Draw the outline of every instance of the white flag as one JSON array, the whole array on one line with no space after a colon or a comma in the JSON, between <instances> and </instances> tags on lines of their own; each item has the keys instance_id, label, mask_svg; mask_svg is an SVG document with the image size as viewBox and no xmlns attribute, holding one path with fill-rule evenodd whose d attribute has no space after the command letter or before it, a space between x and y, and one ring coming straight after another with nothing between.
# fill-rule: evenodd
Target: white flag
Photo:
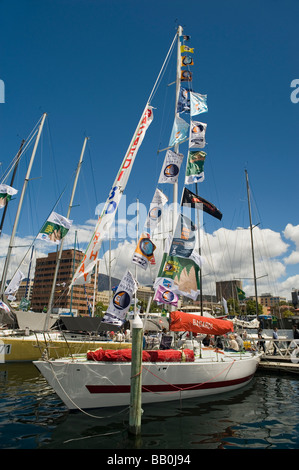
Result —
<instances>
[{"instance_id":1,"label":"white flag","mask_svg":"<svg viewBox=\"0 0 299 470\"><path fill-rule=\"evenodd\" d=\"M189 148L204 148L206 144L205 140L205 136L207 125L206 123L199 122L195 121L191 121L190 128L189 144Z\"/></svg>"},{"instance_id":2,"label":"white flag","mask_svg":"<svg viewBox=\"0 0 299 470\"><path fill-rule=\"evenodd\" d=\"M138 284L134 278L129 270L127 270L120 283L115 293L101 322L113 324L118 326L122 326L126 318L126 314L130 308L131 302L136 291L138 287Z\"/></svg>"},{"instance_id":3,"label":"white flag","mask_svg":"<svg viewBox=\"0 0 299 470\"><path fill-rule=\"evenodd\" d=\"M150 207L145 224L145 227L152 229L150 230L152 231L156 228L160 221L162 217L163 208L166 203L167 203L168 199L164 193L157 188L155 192L154 196L150 205Z\"/></svg>"},{"instance_id":4,"label":"white flag","mask_svg":"<svg viewBox=\"0 0 299 470\"><path fill-rule=\"evenodd\" d=\"M14 274L14 275L10 282L6 288L5 293L6 295L10 295L16 293L18 290L22 281L25 277L23 273L19 270Z\"/></svg>"},{"instance_id":5,"label":"white flag","mask_svg":"<svg viewBox=\"0 0 299 470\"><path fill-rule=\"evenodd\" d=\"M165 157L162 169L160 175L158 183L169 183L173 184L173 183L177 182L181 165L183 160L183 154L178 154L170 150L168 150Z\"/></svg>"}]
</instances>

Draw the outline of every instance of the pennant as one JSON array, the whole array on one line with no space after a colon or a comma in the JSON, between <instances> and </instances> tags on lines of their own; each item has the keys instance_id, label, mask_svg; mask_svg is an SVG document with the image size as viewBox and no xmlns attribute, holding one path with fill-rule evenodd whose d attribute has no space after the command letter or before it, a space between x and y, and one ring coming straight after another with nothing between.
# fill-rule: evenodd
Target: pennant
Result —
<instances>
[{"instance_id":1,"label":"pennant","mask_svg":"<svg viewBox=\"0 0 299 470\"><path fill-rule=\"evenodd\" d=\"M155 280L154 289L157 289L159 285L160 285L170 290L177 295L182 295L192 299L196 300L200 291L199 276L199 265L192 259L193 255L189 258L182 258L168 255L167 253L164 253L157 279Z\"/></svg>"},{"instance_id":2,"label":"pennant","mask_svg":"<svg viewBox=\"0 0 299 470\"><path fill-rule=\"evenodd\" d=\"M177 306L179 298L177 294L173 293L171 290L167 289L160 285L157 289L153 300L159 303L162 303Z\"/></svg>"},{"instance_id":3,"label":"pennant","mask_svg":"<svg viewBox=\"0 0 299 470\"><path fill-rule=\"evenodd\" d=\"M43 226L40 232L36 238L39 239L59 245L61 239L65 237L69 230L71 226L73 221L66 218L61 215L56 213L57 212L52 212L49 217L47 221Z\"/></svg>"},{"instance_id":4,"label":"pennant","mask_svg":"<svg viewBox=\"0 0 299 470\"><path fill-rule=\"evenodd\" d=\"M114 295L102 320L102 322L115 325L121 327L124 323L126 318L126 314L130 308L131 302L136 291L139 286L129 270L127 270L120 283L115 294Z\"/></svg>"},{"instance_id":5,"label":"pennant","mask_svg":"<svg viewBox=\"0 0 299 470\"><path fill-rule=\"evenodd\" d=\"M189 258L194 250L195 244L195 235L196 227L190 219L182 214L179 215L174 235L169 252L169 256L176 256L184 258Z\"/></svg>"},{"instance_id":6,"label":"pennant","mask_svg":"<svg viewBox=\"0 0 299 470\"><path fill-rule=\"evenodd\" d=\"M199 196L195 194L186 188L184 188L182 200L182 205L187 205L187 204L191 206L191 208L196 208L202 210L220 220L222 219L222 213L211 203Z\"/></svg>"},{"instance_id":7,"label":"pennant","mask_svg":"<svg viewBox=\"0 0 299 470\"><path fill-rule=\"evenodd\" d=\"M177 182L183 158L183 154L178 154L170 150L168 150L165 157L162 169L160 175L158 183L169 183L173 184L173 183Z\"/></svg>"},{"instance_id":8,"label":"pennant","mask_svg":"<svg viewBox=\"0 0 299 470\"><path fill-rule=\"evenodd\" d=\"M190 56L182 56L181 59L181 64L182 68L184 66L189 66L194 65L194 62L192 57Z\"/></svg>"},{"instance_id":9,"label":"pennant","mask_svg":"<svg viewBox=\"0 0 299 470\"><path fill-rule=\"evenodd\" d=\"M157 226L161 220L164 205L167 203L168 199L162 191L161 191L157 188L153 197L147 217L145 224L145 227L149 228L152 232Z\"/></svg>"},{"instance_id":10,"label":"pennant","mask_svg":"<svg viewBox=\"0 0 299 470\"><path fill-rule=\"evenodd\" d=\"M190 112L191 116L194 116L208 111L207 100L207 95L202 95L198 93L190 92L190 108L191 106Z\"/></svg>"},{"instance_id":11,"label":"pennant","mask_svg":"<svg viewBox=\"0 0 299 470\"><path fill-rule=\"evenodd\" d=\"M25 275L18 269L11 280L6 288L5 293L6 295L10 295L15 294L18 290L22 281L25 277Z\"/></svg>"},{"instance_id":12,"label":"pennant","mask_svg":"<svg viewBox=\"0 0 299 470\"><path fill-rule=\"evenodd\" d=\"M175 145L183 142L187 140L188 138L188 132L189 124L181 118L177 116L176 115L174 122L171 134L169 143L169 147L171 147Z\"/></svg>"},{"instance_id":13,"label":"pennant","mask_svg":"<svg viewBox=\"0 0 299 470\"><path fill-rule=\"evenodd\" d=\"M207 125L207 124L195 121L191 121L190 127L189 144L189 148L204 148L206 144L205 140L205 136Z\"/></svg>"},{"instance_id":14,"label":"pennant","mask_svg":"<svg viewBox=\"0 0 299 470\"><path fill-rule=\"evenodd\" d=\"M246 296L245 292L239 288L237 286L237 291L238 299L241 300L245 300Z\"/></svg>"},{"instance_id":15,"label":"pennant","mask_svg":"<svg viewBox=\"0 0 299 470\"><path fill-rule=\"evenodd\" d=\"M10 186L9 186L5 184L0 184L0 208L4 208L5 206L9 201L13 195L17 194L18 191Z\"/></svg>"},{"instance_id":16,"label":"pennant","mask_svg":"<svg viewBox=\"0 0 299 470\"><path fill-rule=\"evenodd\" d=\"M150 235L147 233L143 233L140 238L133 256L132 263L136 264L146 270L148 266L149 263L153 257L154 251L156 247L150 239Z\"/></svg>"},{"instance_id":17,"label":"pennant","mask_svg":"<svg viewBox=\"0 0 299 470\"><path fill-rule=\"evenodd\" d=\"M204 181L204 166L205 158L207 154L202 151L194 151L190 150L188 153L188 157L186 169L185 180L185 184L190 184Z\"/></svg>"},{"instance_id":18,"label":"pennant","mask_svg":"<svg viewBox=\"0 0 299 470\"><path fill-rule=\"evenodd\" d=\"M181 75L180 80L183 81L192 81L192 72L191 72L187 70L181 70Z\"/></svg>"},{"instance_id":19,"label":"pennant","mask_svg":"<svg viewBox=\"0 0 299 470\"><path fill-rule=\"evenodd\" d=\"M177 111L178 113L191 111L190 110L190 100L188 94L188 90L185 90L187 89L181 87L180 89L179 98L178 96Z\"/></svg>"},{"instance_id":20,"label":"pennant","mask_svg":"<svg viewBox=\"0 0 299 470\"><path fill-rule=\"evenodd\" d=\"M99 251L104 237L109 230L113 222L115 215L117 209L128 180L137 154L148 128L153 120L152 106L146 105L142 115L116 177L109 195L106 201L105 206L98 220L92 237L85 252L83 259L78 267L69 287L69 291L73 285L81 285L90 281L92 272L97 260Z\"/></svg>"},{"instance_id":21,"label":"pennant","mask_svg":"<svg viewBox=\"0 0 299 470\"><path fill-rule=\"evenodd\" d=\"M181 53L187 52L192 53L194 53L194 48L191 48L185 45L181 45L180 49Z\"/></svg>"}]
</instances>

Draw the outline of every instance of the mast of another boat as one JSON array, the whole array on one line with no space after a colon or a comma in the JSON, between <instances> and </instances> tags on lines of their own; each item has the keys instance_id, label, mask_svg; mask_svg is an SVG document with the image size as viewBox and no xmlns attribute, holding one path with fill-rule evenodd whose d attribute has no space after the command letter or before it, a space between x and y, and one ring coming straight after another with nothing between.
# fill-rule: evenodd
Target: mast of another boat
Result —
<instances>
[{"instance_id":1,"label":"mast of another boat","mask_svg":"<svg viewBox=\"0 0 299 470\"><path fill-rule=\"evenodd\" d=\"M54 299L55 290L58 273L61 258L63 249L64 240L62 237L60 244L59 252L54 274L51 292L50 295L44 327L44 331L48 330L49 321L52 310ZM72 208L73 202L79 175L82 163L86 145L88 138L89 137L85 137L77 168L74 182L72 192L68 209L66 218L68 219L70 217L70 213Z\"/></svg>"},{"instance_id":2,"label":"mast of another boat","mask_svg":"<svg viewBox=\"0 0 299 470\"><path fill-rule=\"evenodd\" d=\"M28 184L31 171L36 153L41 134L46 116L46 112L42 116L34 146L29 164L27 170L20 198L16 215L12 232L9 244L8 251L3 270L1 285L0 294L1 298L4 294L8 268L12 251L14 244L15 235L17 230L19 220L22 206L25 194Z\"/></svg>"},{"instance_id":3,"label":"mast of another boat","mask_svg":"<svg viewBox=\"0 0 299 470\"><path fill-rule=\"evenodd\" d=\"M255 263L254 245L253 236L253 232L252 219L251 212L250 193L249 182L248 178L248 174L247 170L245 170L246 180L247 191L248 207L249 212L250 230L251 242L252 260L253 266L254 284L255 290L256 310L256 318L258 318L258 305L257 286L256 270Z\"/></svg>"},{"instance_id":4,"label":"mast of another boat","mask_svg":"<svg viewBox=\"0 0 299 470\"><path fill-rule=\"evenodd\" d=\"M20 158L25 141L24 138L22 141L17 155L15 161L13 173L10 184L11 188L13 185ZM0 237L2 233L2 230L8 206L8 202L7 200L4 208L3 213L1 220L0 229Z\"/></svg>"}]
</instances>

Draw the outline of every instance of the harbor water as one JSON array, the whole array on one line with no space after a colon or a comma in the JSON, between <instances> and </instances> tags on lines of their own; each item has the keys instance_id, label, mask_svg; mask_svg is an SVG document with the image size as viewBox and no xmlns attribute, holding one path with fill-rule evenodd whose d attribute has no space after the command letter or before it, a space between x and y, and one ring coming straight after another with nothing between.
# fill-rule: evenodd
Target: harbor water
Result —
<instances>
[{"instance_id":1,"label":"harbor water","mask_svg":"<svg viewBox=\"0 0 299 470\"><path fill-rule=\"evenodd\" d=\"M114 451L143 449L151 452L163 449L187 450L194 451L200 449L299 449L299 410L298 406L299 388L299 376L258 371L251 383L237 391L209 398L178 400L164 404L150 404L143 407L141 436L137 438L128 435L128 409L76 411L70 413L32 363L22 364L0 364L0 449L113 449Z\"/></svg>"}]
</instances>

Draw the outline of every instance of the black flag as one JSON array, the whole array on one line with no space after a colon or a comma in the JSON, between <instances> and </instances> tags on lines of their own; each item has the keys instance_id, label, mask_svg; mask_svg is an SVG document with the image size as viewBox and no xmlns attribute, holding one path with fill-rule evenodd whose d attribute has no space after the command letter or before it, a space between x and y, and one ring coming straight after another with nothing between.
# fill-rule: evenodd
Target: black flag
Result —
<instances>
[{"instance_id":1,"label":"black flag","mask_svg":"<svg viewBox=\"0 0 299 470\"><path fill-rule=\"evenodd\" d=\"M222 213L211 203L187 189L188 188L184 188L184 190L182 200L182 205L187 204L191 205L192 208L196 208L201 209L211 215L220 220L222 219Z\"/></svg>"}]
</instances>

